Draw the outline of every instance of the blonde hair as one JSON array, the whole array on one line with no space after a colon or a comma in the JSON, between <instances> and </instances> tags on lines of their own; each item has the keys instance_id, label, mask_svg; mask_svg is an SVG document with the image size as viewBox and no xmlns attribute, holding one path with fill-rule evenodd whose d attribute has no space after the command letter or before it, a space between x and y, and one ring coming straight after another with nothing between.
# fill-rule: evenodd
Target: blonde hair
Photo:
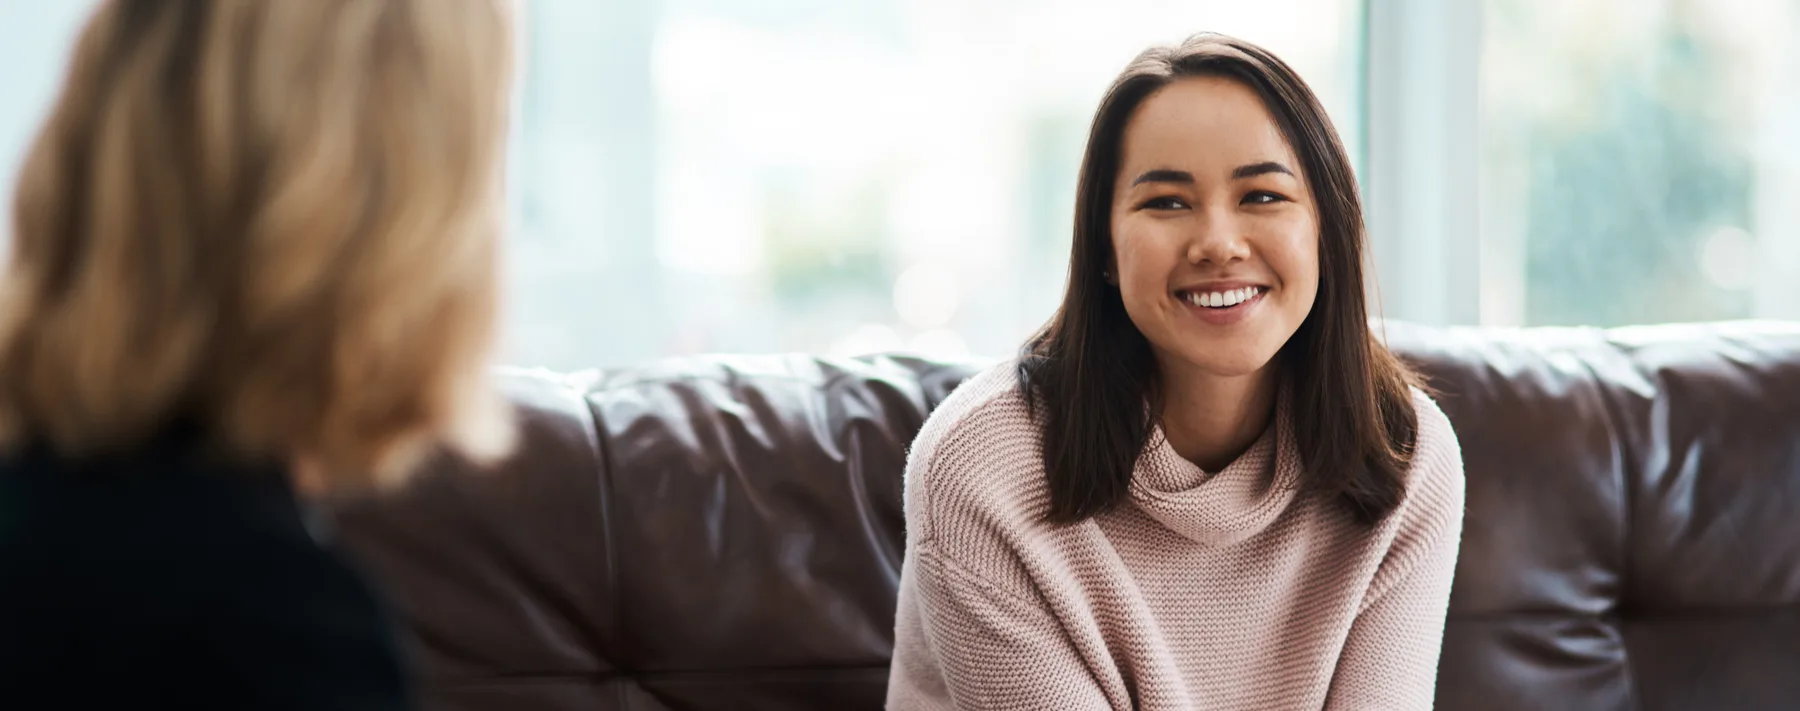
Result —
<instances>
[{"instance_id":1,"label":"blonde hair","mask_svg":"<svg viewBox=\"0 0 1800 711\"><path fill-rule=\"evenodd\" d=\"M503 150L512 61L509 0L106 0L79 36L65 85L18 178L10 262L0 288L0 445L42 443L65 457L127 452L162 435L177 423L198 427L207 446L249 458L306 457L322 466L332 487L395 482L435 445L446 444L478 458L500 455L508 444L505 413L483 375L495 323Z\"/></svg>"}]
</instances>

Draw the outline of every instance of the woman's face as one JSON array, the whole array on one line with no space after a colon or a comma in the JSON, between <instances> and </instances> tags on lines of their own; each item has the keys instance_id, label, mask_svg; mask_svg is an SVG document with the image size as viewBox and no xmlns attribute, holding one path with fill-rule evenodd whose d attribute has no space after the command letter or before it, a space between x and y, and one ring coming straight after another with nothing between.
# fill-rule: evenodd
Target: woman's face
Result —
<instances>
[{"instance_id":1,"label":"woman's face","mask_svg":"<svg viewBox=\"0 0 1800 711\"><path fill-rule=\"evenodd\" d=\"M1318 220L1315 202L1294 153L1256 92L1232 79L1201 77L1177 80L1143 100L1126 125L1111 215L1113 261L1110 272L1133 323L1148 339L1164 372L1177 368L1202 375L1230 377L1256 374L1269 364L1311 311L1318 288Z\"/></svg>"}]
</instances>

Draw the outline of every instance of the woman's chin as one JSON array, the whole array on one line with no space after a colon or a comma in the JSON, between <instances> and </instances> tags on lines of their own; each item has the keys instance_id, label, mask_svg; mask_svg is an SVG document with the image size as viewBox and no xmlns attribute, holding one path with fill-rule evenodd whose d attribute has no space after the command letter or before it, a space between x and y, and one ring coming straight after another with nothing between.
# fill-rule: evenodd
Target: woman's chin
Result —
<instances>
[{"instance_id":1,"label":"woman's chin","mask_svg":"<svg viewBox=\"0 0 1800 711\"><path fill-rule=\"evenodd\" d=\"M1159 360L1165 372L1172 368L1194 375L1223 379L1239 378L1257 375L1265 371L1274 360L1275 351L1264 353L1261 349L1246 347L1235 348L1227 346L1195 344L1182 348L1177 354L1159 350Z\"/></svg>"}]
</instances>

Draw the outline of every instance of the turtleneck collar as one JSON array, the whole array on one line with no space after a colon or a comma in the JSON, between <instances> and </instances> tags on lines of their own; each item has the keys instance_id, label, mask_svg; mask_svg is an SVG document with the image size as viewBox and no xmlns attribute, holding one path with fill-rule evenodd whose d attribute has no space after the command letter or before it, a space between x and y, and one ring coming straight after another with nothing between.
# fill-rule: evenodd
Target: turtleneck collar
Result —
<instances>
[{"instance_id":1,"label":"turtleneck collar","mask_svg":"<svg viewBox=\"0 0 1800 711\"><path fill-rule=\"evenodd\" d=\"M1167 440L1160 423L1153 429L1145 451L1137 462L1130 488L1133 503L1148 515L1183 536L1203 545L1222 546L1240 542L1264 530L1288 508L1300 485L1300 464L1292 432L1291 418L1285 397L1278 396L1276 412L1270 427L1241 455L1218 473L1208 473L1176 452Z\"/></svg>"}]
</instances>

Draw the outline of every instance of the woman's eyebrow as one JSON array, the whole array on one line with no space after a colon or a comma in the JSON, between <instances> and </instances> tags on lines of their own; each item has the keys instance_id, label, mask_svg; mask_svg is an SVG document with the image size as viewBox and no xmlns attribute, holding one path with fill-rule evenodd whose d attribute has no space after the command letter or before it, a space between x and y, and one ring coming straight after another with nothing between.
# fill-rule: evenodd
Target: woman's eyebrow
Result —
<instances>
[{"instance_id":1,"label":"woman's eyebrow","mask_svg":"<svg viewBox=\"0 0 1800 711\"><path fill-rule=\"evenodd\" d=\"M1278 162L1270 161L1243 165L1235 169L1231 176L1233 180L1238 180L1273 173L1280 173L1292 176L1295 175L1289 168Z\"/></svg>"},{"instance_id":2,"label":"woman's eyebrow","mask_svg":"<svg viewBox=\"0 0 1800 711\"><path fill-rule=\"evenodd\" d=\"M1133 186L1149 183L1172 183L1191 184L1196 181L1190 172L1166 169L1153 169L1140 175L1132 182ZM1279 173L1294 176L1293 171L1281 163L1274 161L1265 161L1240 166L1232 171L1231 179L1238 180L1273 173Z\"/></svg>"},{"instance_id":3,"label":"woman's eyebrow","mask_svg":"<svg viewBox=\"0 0 1800 711\"><path fill-rule=\"evenodd\" d=\"M1195 180L1190 172L1165 169L1154 169L1146 172L1137 177L1133 182L1133 186L1151 182L1168 183L1179 183L1192 184Z\"/></svg>"}]
</instances>

